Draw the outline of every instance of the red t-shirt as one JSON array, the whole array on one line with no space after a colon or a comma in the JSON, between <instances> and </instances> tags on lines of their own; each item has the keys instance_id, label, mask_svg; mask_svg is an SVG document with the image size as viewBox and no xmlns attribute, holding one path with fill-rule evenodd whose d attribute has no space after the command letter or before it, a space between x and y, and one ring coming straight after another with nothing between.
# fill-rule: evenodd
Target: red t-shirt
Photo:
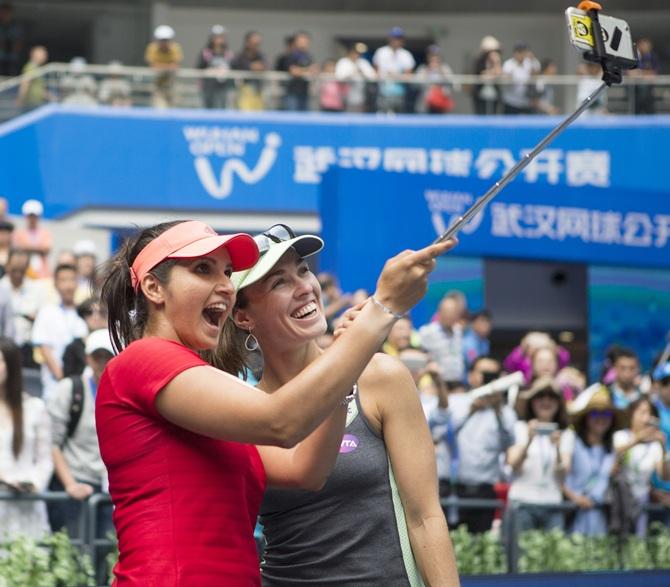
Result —
<instances>
[{"instance_id":1,"label":"red t-shirt","mask_svg":"<svg viewBox=\"0 0 670 587\"><path fill-rule=\"evenodd\" d=\"M120 559L114 570L117 586L167 587L260 586L259 564L253 534L265 484L265 473L257 449L252 445L217 440L185 430L167 421L157 412L154 403L159 392L177 375L188 368L207 365L197 354L177 342L156 338L145 338L132 343L108 364L99 384L96 402L96 421L101 453L109 474L110 493L115 506L114 521L119 541Z\"/></svg>"}]
</instances>

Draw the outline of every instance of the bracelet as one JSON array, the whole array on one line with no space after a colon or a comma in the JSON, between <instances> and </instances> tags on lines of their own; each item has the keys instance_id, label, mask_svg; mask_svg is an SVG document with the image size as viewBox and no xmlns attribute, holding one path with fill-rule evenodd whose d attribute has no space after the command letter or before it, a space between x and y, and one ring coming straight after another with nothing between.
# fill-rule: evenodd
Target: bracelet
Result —
<instances>
[{"instance_id":1,"label":"bracelet","mask_svg":"<svg viewBox=\"0 0 670 587\"><path fill-rule=\"evenodd\" d=\"M351 393L346 396L342 401L341 399L340 405L345 406L346 406L354 400L358 393L358 388L357 383L354 383Z\"/></svg>"},{"instance_id":2,"label":"bracelet","mask_svg":"<svg viewBox=\"0 0 670 587\"><path fill-rule=\"evenodd\" d=\"M391 309L383 304L373 296L369 297L373 303L373 304L377 306L385 312L393 316L397 320L402 318L406 315L403 313L399 313L395 312Z\"/></svg>"}]
</instances>

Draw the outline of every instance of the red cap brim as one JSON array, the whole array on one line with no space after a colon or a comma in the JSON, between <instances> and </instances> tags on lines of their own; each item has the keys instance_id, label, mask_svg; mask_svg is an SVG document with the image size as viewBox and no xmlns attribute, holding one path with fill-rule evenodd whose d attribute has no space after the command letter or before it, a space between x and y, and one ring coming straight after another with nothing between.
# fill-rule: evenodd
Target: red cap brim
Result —
<instances>
[{"instance_id":1,"label":"red cap brim","mask_svg":"<svg viewBox=\"0 0 670 587\"><path fill-rule=\"evenodd\" d=\"M241 233L230 235L220 235L203 238L187 245L170 254L167 258L196 258L209 254L222 247L226 248L231 258L231 261L234 271L238 271L250 268L258 261L259 256L258 247L254 240L250 235Z\"/></svg>"},{"instance_id":2,"label":"red cap brim","mask_svg":"<svg viewBox=\"0 0 670 587\"><path fill-rule=\"evenodd\" d=\"M139 284L144 276L159 263L168 258L197 258L208 254L222 247L226 247L231 259L234 272L250 268L256 263L259 257L258 248L253 238L249 234L240 233L229 235L219 235L210 227L204 223L197 221L185 221L170 228L150 242L137 256L133 263L130 271L132 287L137 291Z\"/></svg>"}]
</instances>

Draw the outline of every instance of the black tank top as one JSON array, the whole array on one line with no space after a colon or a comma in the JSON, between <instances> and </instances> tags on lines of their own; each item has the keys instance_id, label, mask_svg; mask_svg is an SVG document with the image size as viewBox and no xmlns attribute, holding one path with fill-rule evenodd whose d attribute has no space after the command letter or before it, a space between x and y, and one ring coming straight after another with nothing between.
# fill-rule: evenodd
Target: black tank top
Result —
<instances>
[{"instance_id":1,"label":"black tank top","mask_svg":"<svg viewBox=\"0 0 670 587\"><path fill-rule=\"evenodd\" d=\"M261 518L267 542L261 572L264 587L311 585L347 587L378 585L405 587L423 586L410 546L404 513L383 440L370 425L364 415L358 397L350 405L345 432L335 466L324 488L318 492L288 489L267 489L261 509Z\"/></svg>"}]
</instances>

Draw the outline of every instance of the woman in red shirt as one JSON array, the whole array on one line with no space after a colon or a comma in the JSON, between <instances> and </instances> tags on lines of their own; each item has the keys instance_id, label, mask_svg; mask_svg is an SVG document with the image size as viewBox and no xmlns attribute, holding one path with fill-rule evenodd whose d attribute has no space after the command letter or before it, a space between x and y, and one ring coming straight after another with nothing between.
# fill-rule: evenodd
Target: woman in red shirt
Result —
<instances>
[{"instance_id":1,"label":"woman in red shirt","mask_svg":"<svg viewBox=\"0 0 670 587\"><path fill-rule=\"evenodd\" d=\"M111 261L101 295L108 306L110 330L116 348L124 350L109 363L101 379L96 400L96 419L101 453L108 470L120 556L114 571L117 585L210 587L214 585L259 586L260 580L253 530L266 483L315 489L323 485L337 454L346 414L344 404L362 370L383 341L397 314L405 312L422 297L435 257L452 247L450 241L415 252L406 251L388 261L379 279L374 296L378 303L367 305L347 332L323 355L271 396L212 366L222 364L216 354L222 327L236 300L230 277L232 272L251 267L258 258L258 246L248 234L221 236L199 221L164 223L145 230L135 239L127 242ZM317 433L304 440L324 420ZM272 446L292 449L277 452Z\"/></svg>"}]
</instances>

